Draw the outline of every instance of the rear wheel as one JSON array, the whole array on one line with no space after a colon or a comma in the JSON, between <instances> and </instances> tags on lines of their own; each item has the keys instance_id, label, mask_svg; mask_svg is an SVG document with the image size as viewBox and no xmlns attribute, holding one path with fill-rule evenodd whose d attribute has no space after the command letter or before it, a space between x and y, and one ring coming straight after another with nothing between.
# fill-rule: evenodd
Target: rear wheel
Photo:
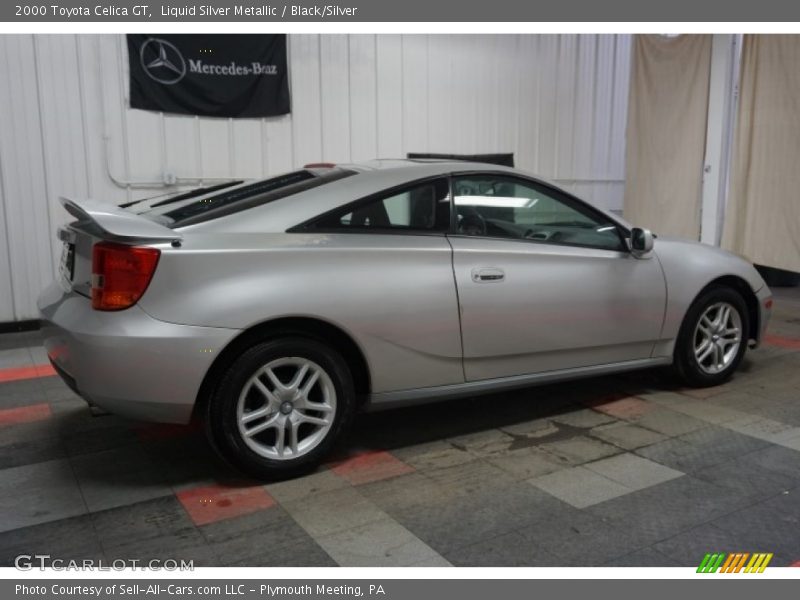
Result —
<instances>
[{"instance_id":1,"label":"rear wheel","mask_svg":"<svg viewBox=\"0 0 800 600\"><path fill-rule=\"evenodd\" d=\"M333 350L315 340L293 337L273 340L259 344L246 351L230 366L208 405L207 423L211 440L223 457L247 473L263 478L277 478L293 476L311 470L321 462L350 424L355 406L354 391L351 374L343 359Z\"/></svg>"},{"instance_id":2,"label":"rear wheel","mask_svg":"<svg viewBox=\"0 0 800 600\"><path fill-rule=\"evenodd\" d=\"M675 367L679 376L685 384L696 387L706 387L718 385L729 379L740 363L744 355L748 338L749 324L745 301L737 291L726 287L714 287L703 293L690 308L683 322L675 348Z\"/></svg>"}]
</instances>

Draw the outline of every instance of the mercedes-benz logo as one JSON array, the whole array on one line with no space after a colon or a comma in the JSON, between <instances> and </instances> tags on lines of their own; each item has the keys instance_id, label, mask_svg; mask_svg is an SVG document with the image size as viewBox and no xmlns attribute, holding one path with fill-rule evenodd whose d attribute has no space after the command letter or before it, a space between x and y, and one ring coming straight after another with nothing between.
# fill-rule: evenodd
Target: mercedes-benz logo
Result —
<instances>
[{"instance_id":1,"label":"mercedes-benz logo","mask_svg":"<svg viewBox=\"0 0 800 600\"><path fill-rule=\"evenodd\" d=\"M145 73L153 80L166 85L172 85L180 81L186 75L186 65L183 57L179 50L171 43L165 40L157 38L148 38L142 45L140 49L140 62Z\"/></svg>"}]
</instances>

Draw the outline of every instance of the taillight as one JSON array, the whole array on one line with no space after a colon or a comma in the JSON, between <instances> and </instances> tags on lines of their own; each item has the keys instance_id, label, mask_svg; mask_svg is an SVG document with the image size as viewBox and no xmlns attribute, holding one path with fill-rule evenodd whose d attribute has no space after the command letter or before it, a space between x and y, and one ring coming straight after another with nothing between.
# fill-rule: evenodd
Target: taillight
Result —
<instances>
[{"instance_id":1,"label":"taillight","mask_svg":"<svg viewBox=\"0 0 800 600\"><path fill-rule=\"evenodd\" d=\"M161 251L154 248L129 246L104 242L94 244L92 267L92 305L93 309L110 311L126 309L135 304L142 296L147 288L156 268Z\"/></svg>"}]
</instances>

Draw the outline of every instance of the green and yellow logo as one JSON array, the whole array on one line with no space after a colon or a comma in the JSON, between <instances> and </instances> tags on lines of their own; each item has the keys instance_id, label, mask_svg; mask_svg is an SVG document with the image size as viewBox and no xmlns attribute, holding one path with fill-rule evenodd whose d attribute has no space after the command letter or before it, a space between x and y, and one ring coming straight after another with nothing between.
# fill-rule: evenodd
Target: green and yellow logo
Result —
<instances>
[{"instance_id":1,"label":"green and yellow logo","mask_svg":"<svg viewBox=\"0 0 800 600\"><path fill-rule=\"evenodd\" d=\"M773 557L773 553L706 553L697 570L698 573L763 573Z\"/></svg>"}]
</instances>

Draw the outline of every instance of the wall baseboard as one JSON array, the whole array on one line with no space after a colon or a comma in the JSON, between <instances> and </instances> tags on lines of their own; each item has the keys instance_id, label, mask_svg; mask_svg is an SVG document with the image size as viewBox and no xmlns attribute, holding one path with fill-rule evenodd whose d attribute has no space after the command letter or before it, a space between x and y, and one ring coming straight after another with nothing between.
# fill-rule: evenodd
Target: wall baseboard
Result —
<instances>
[{"instance_id":1,"label":"wall baseboard","mask_svg":"<svg viewBox=\"0 0 800 600\"><path fill-rule=\"evenodd\" d=\"M11 333L31 331L35 331L40 329L40 320L36 319L29 319L31 320L26 320L7 322L0 322L0 334L5 333Z\"/></svg>"},{"instance_id":2,"label":"wall baseboard","mask_svg":"<svg viewBox=\"0 0 800 600\"><path fill-rule=\"evenodd\" d=\"M800 273L785 270L761 265L754 265L759 272L767 285L771 287L795 287L800 285Z\"/></svg>"}]
</instances>

